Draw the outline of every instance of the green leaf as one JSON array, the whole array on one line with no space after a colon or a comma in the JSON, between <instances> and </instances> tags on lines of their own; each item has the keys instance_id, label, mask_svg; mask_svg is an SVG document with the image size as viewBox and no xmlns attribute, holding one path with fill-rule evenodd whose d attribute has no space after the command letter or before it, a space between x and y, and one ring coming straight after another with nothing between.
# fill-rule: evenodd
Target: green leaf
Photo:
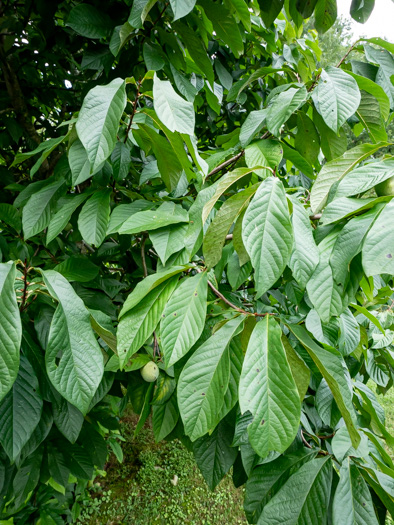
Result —
<instances>
[{"instance_id":1,"label":"green leaf","mask_svg":"<svg viewBox=\"0 0 394 525\"><path fill-rule=\"evenodd\" d=\"M269 107L266 118L267 128L274 136L279 136L281 128L296 110L305 103L308 97L308 92L304 86L301 88L297 88L291 87L285 91L283 91L273 99L273 101Z\"/></svg>"},{"instance_id":2,"label":"green leaf","mask_svg":"<svg viewBox=\"0 0 394 525\"><path fill-rule=\"evenodd\" d=\"M113 352L117 353L117 341L116 337L112 328L112 323L109 327L107 323L106 324L107 319L105 314L99 310L90 310L90 320L92 328L101 338L109 347Z\"/></svg>"},{"instance_id":3,"label":"green leaf","mask_svg":"<svg viewBox=\"0 0 394 525\"><path fill-rule=\"evenodd\" d=\"M111 155L111 161L113 169L113 176L116 181L121 181L125 179L128 174L131 161L131 156L130 149L122 142L117 142L113 151Z\"/></svg>"},{"instance_id":4,"label":"green leaf","mask_svg":"<svg viewBox=\"0 0 394 525\"><path fill-rule=\"evenodd\" d=\"M110 214L110 199L112 191L111 189L104 189L95 192L84 205L82 208L78 218L78 227L83 238L87 243L95 245L97 247L101 245L105 238Z\"/></svg>"},{"instance_id":5,"label":"green leaf","mask_svg":"<svg viewBox=\"0 0 394 525\"><path fill-rule=\"evenodd\" d=\"M375 0L352 0L350 9L350 13L353 19L357 22L363 24L367 21L371 14L373 10L375 4Z\"/></svg>"},{"instance_id":6,"label":"green leaf","mask_svg":"<svg viewBox=\"0 0 394 525\"><path fill-rule=\"evenodd\" d=\"M231 446L233 434L233 428L226 420L222 420L211 434L202 437L195 442L193 446L194 455L198 466L210 490L213 491L230 469L234 463L238 453L238 449Z\"/></svg>"},{"instance_id":7,"label":"green leaf","mask_svg":"<svg viewBox=\"0 0 394 525\"><path fill-rule=\"evenodd\" d=\"M119 315L119 319L135 306L152 290L163 282L187 269L187 266L174 266L167 270L163 270L148 276L137 284L133 291L128 296Z\"/></svg>"},{"instance_id":8,"label":"green leaf","mask_svg":"<svg viewBox=\"0 0 394 525\"><path fill-rule=\"evenodd\" d=\"M333 439L331 443L333 453L336 457L337 461L342 462L345 457L350 456L364 458L368 456L369 452L368 439L364 434L361 434L361 440L357 448L353 447L349 434L346 427L342 427L337 430Z\"/></svg>"},{"instance_id":9,"label":"green leaf","mask_svg":"<svg viewBox=\"0 0 394 525\"><path fill-rule=\"evenodd\" d=\"M296 0L295 5L296 3L296 8L303 18L306 19L311 17L315 8L317 1L318 0Z\"/></svg>"},{"instance_id":10,"label":"green leaf","mask_svg":"<svg viewBox=\"0 0 394 525\"><path fill-rule=\"evenodd\" d=\"M152 334L159 322L160 318L165 306L176 286L177 282L177 278L175 277L170 280L162 282L163 283L157 286L133 308L128 308L127 313L121 317L118 327L117 334L117 347L119 358L119 362L121 369L125 366L129 358L138 351Z\"/></svg>"},{"instance_id":11,"label":"green leaf","mask_svg":"<svg viewBox=\"0 0 394 525\"><path fill-rule=\"evenodd\" d=\"M110 83L104 86L97 86L90 90L84 99L78 118L76 125L78 136L86 150L89 160L91 166L90 170L92 174L111 154L115 146L117 133L120 119L123 113L126 103L125 81L117 77Z\"/></svg>"},{"instance_id":12,"label":"green leaf","mask_svg":"<svg viewBox=\"0 0 394 525\"><path fill-rule=\"evenodd\" d=\"M314 180L315 174L313 168L305 158L301 156L297 150L292 148L283 142L282 143L283 153L283 157L292 163L294 166L308 177Z\"/></svg>"},{"instance_id":13,"label":"green leaf","mask_svg":"<svg viewBox=\"0 0 394 525\"><path fill-rule=\"evenodd\" d=\"M131 12L130 13L128 21L133 28L142 28L146 18L148 16L149 12L155 4L156 4L157 0L135 0L133 3Z\"/></svg>"},{"instance_id":14,"label":"green leaf","mask_svg":"<svg viewBox=\"0 0 394 525\"><path fill-rule=\"evenodd\" d=\"M230 375L228 387L225 393L224 400L218 419L221 420L231 411L238 401L238 389L244 355L243 354L242 344L240 336L238 336L231 340L229 345L230 365Z\"/></svg>"},{"instance_id":15,"label":"green leaf","mask_svg":"<svg viewBox=\"0 0 394 525\"><path fill-rule=\"evenodd\" d=\"M355 464L352 464L350 458L347 458L342 465L340 472L340 480L336 489L333 504L333 521L345 525L378 525L370 492L367 485Z\"/></svg>"},{"instance_id":16,"label":"green leaf","mask_svg":"<svg viewBox=\"0 0 394 525\"><path fill-rule=\"evenodd\" d=\"M352 400L352 396L344 374L343 361L338 352L324 349L315 343L304 328L299 325L288 325L290 329L307 351L310 356L327 382L346 424L353 446L358 446L360 440L360 436L356 428L356 420Z\"/></svg>"},{"instance_id":17,"label":"green leaf","mask_svg":"<svg viewBox=\"0 0 394 525\"><path fill-rule=\"evenodd\" d=\"M362 260L363 268L367 276L377 275L383 273L394 274L394 231L392 227L394 219L394 201L390 201L383 209L367 234L363 243L362 252Z\"/></svg>"},{"instance_id":18,"label":"green leaf","mask_svg":"<svg viewBox=\"0 0 394 525\"><path fill-rule=\"evenodd\" d=\"M284 452L295 438L300 422L301 406L296 385L289 366L284 348L281 341L282 332L278 323L268 316L256 324L249 341L242 369L239 388L239 401L242 413L249 411L254 416L253 423L248 427L249 441L256 452L263 458L271 451Z\"/></svg>"},{"instance_id":19,"label":"green leaf","mask_svg":"<svg viewBox=\"0 0 394 525\"><path fill-rule=\"evenodd\" d=\"M366 213L355 217L348 221L340 232L335 241L330 257L330 263L335 281L339 284L345 285L349 271L351 261L361 250L363 240L366 234L377 215L379 211L384 205L384 202L377 206Z\"/></svg>"},{"instance_id":20,"label":"green leaf","mask_svg":"<svg viewBox=\"0 0 394 525\"><path fill-rule=\"evenodd\" d=\"M85 415L103 376L103 357L99 346L93 333L90 323L90 316L82 301L65 278L54 270L41 271L44 281L50 294L59 303L52 319L45 356L46 368L50 380L58 392Z\"/></svg>"},{"instance_id":21,"label":"green leaf","mask_svg":"<svg viewBox=\"0 0 394 525\"><path fill-rule=\"evenodd\" d=\"M387 146L387 143L380 143L375 145L368 144L364 144L355 147L347 151L340 157L325 164L319 174L312 188L311 195L311 207L314 213L320 212L326 203L328 195L333 184L340 181L360 163L381 148Z\"/></svg>"},{"instance_id":22,"label":"green leaf","mask_svg":"<svg viewBox=\"0 0 394 525\"><path fill-rule=\"evenodd\" d=\"M339 183L334 197L341 197L354 196L367 191L382 182L394 176L394 159L390 157L379 162L372 162L355 169L346 175Z\"/></svg>"},{"instance_id":23,"label":"green leaf","mask_svg":"<svg viewBox=\"0 0 394 525\"><path fill-rule=\"evenodd\" d=\"M280 161L282 160L283 152L281 145L278 141L270 140L261 140L253 143L246 147L245 152L245 162L250 169L259 166L266 166L274 169L278 168ZM269 170L259 169L255 169L256 174L263 178L269 176L271 172Z\"/></svg>"},{"instance_id":24,"label":"green leaf","mask_svg":"<svg viewBox=\"0 0 394 525\"><path fill-rule=\"evenodd\" d=\"M359 106L361 99L360 91L356 81L349 75L340 69L330 66L325 71L323 68L318 85L314 94L314 99L317 104L317 109L328 127L332 129L337 134L345 121L355 113Z\"/></svg>"},{"instance_id":25,"label":"green leaf","mask_svg":"<svg viewBox=\"0 0 394 525\"><path fill-rule=\"evenodd\" d=\"M99 267L94 264L88 259L80 257L70 257L56 266L54 270L61 274L69 281L88 282L92 280L98 275L99 271Z\"/></svg>"},{"instance_id":26,"label":"green leaf","mask_svg":"<svg viewBox=\"0 0 394 525\"><path fill-rule=\"evenodd\" d=\"M177 405L176 395L174 393L167 402L168 403L157 405L153 405L152 418L152 424L155 441L158 442L162 440L172 432L178 422L179 416Z\"/></svg>"},{"instance_id":27,"label":"green leaf","mask_svg":"<svg viewBox=\"0 0 394 525\"><path fill-rule=\"evenodd\" d=\"M163 265L165 265L169 257L180 250L185 247L184 244L185 235L189 226L183 222L179 225L172 225L169 227L160 228L150 232L149 237L155 250L159 257Z\"/></svg>"},{"instance_id":28,"label":"green leaf","mask_svg":"<svg viewBox=\"0 0 394 525\"><path fill-rule=\"evenodd\" d=\"M280 520L287 525L297 525L302 523L310 525L326 523L328 509L330 496L332 477L332 468L330 457L323 457L325 458L313 459L300 467L289 479L271 500L267 504L263 509L262 513L258 521L258 525L272 525L280 515Z\"/></svg>"},{"instance_id":29,"label":"green leaf","mask_svg":"<svg viewBox=\"0 0 394 525\"><path fill-rule=\"evenodd\" d=\"M81 141L77 138L72 144L69 150L68 155L68 159L72 175L72 184L76 185L80 184L88 179L92 176L96 174L103 166L104 162L99 165L94 172L91 172L91 167L87 152L84 147Z\"/></svg>"},{"instance_id":30,"label":"green leaf","mask_svg":"<svg viewBox=\"0 0 394 525\"><path fill-rule=\"evenodd\" d=\"M348 308L340 315L339 319L340 335L338 342L338 347L340 352L345 356L351 354L357 347L360 341L360 328L355 318Z\"/></svg>"},{"instance_id":31,"label":"green leaf","mask_svg":"<svg viewBox=\"0 0 394 525\"><path fill-rule=\"evenodd\" d=\"M202 223L204 224L221 195L230 187L236 182L245 176L254 171L249 168L237 168L232 171L226 173L218 180L215 191L213 195L204 206L202 212Z\"/></svg>"},{"instance_id":32,"label":"green leaf","mask_svg":"<svg viewBox=\"0 0 394 525\"><path fill-rule=\"evenodd\" d=\"M195 5L196 1L197 0L170 0L171 7L173 11L174 15L174 21L179 19L185 16L190 12L192 11Z\"/></svg>"},{"instance_id":33,"label":"green leaf","mask_svg":"<svg viewBox=\"0 0 394 525\"><path fill-rule=\"evenodd\" d=\"M320 151L320 141L318 133L312 120L303 112L299 112L297 116L297 133L295 137L295 147L302 157L306 159L310 164L314 164L317 160L318 155Z\"/></svg>"},{"instance_id":34,"label":"green leaf","mask_svg":"<svg viewBox=\"0 0 394 525\"><path fill-rule=\"evenodd\" d=\"M143 231L155 230L172 224L185 223L189 221L187 212L179 205L177 205L172 202L165 202L156 210L149 210L138 212L134 214L122 224L118 230L122 234L134 234Z\"/></svg>"},{"instance_id":35,"label":"green leaf","mask_svg":"<svg viewBox=\"0 0 394 525\"><path fill-rule=\"evenodd\" d=\"M336 198L326 206L321 218L321 224L325 226L349 217L375 207L376 205L383 204L393 197L389 196L387 197L380 197L362 198L364 199L347 197Z\"/></svg>"},{"instance_id":36,"label":"green leaf","mask_svg":"<svg viewBox=\"0 0 394 525\"><path fill-rule=\"evenodd\" d=\"M274 21L280 13L282 9L284 4L284 0L257 0L260 8L260 15L263 21L266 28L269 28Z\"/></svg>"},{"instance_id":37,"label":"green leaf","mask_svg":"<svg viewBox=\"0 0 394 525\"><path fill-rule=\"evenodd\" d=\"M253 196L257 190L258 183L235 194L225 201L209 226L204 237L203 251L205 262L208 268L215 266L220 260L222 255L222 249L225 243L227 235L233 223L240 212Z\"/></svg>"},{"instance_id":38,"label":"green leaf","mask_svg":"<svg viewBox=\"0 0 394 525\"><path fill-rule=\"evenodd\" d=\"M212 64L202 40L193 30L186 25L178 21L174 26L174 28L180 35L187 48L191 58L199 69L207 78L210 84L213 86L214 80L214 73Z\"/></svg>"},{"instance_id":39,"label":"green leaf","mask_svg":"<svg viewBox=\"0 0 394 525\"><path fill-rule=\"evenodd\" d=\"M0 220L20 233L21 227L21 220L20 215L18 211L15 207L10 204L4 203L0 203Z\"/></svg>"},{"instance_id":40,"label":"green leaf","mask_svg":"<svg viewBox=\"0 0 394 525\"><path fill-rule=\"evenodd\" d=\"M385 49L378 49L365 45L364 48L365 54L368 61L378 64L379 68L374 81L383 88L390 101L390 106L394 107L394 87L391 79L394 69L394 59L391 53ZM378 39L381 45L385 41ZM390 43L386 43L386 47L390 47ZM377 40L373 38L373 44ZM392 47L390 49L392 52Z\"/></svg>"},{"instance_id":41,"label":"green leaf","mask_svg":"<svg viewBox=\"0 0 394 525\"><path fill-rule=\"evenodd\" d=\"M79 4L72 8L67 21L66 25L70 27L79 34L85 37L93 39L99 39L108 37L112 29L113 25L111 20L106 14L87 4Z\"/></svg>"},{"instance_id":42,"label":"green leaf","mask_svg":"<svg viewBox=\"0 0 394 525\"><path fill-rule=\"evenodd\" d=\"M348 72L356 81L360 89L374 96L378 100L380 108L380 112L383 119L385 122L388 118L390 113L390 101L384 90L380 85L368 78L363 76L358 75L350 71Z\"/></svg>"},{"instance_id":43,"label":"green leaf","mask_svg":"<svg viewBox=\"0 0 394 525\"><path fill-rule=\"evenodd\" d=\"M37 485L40 475L40 471L43 455L43 450L40 449L25 460L16 473L12 484L14 493L17 496L14 503L16 508L23 504L27 499L28 501L30 495ZM4 521L0 521L1 524L8 524ZM11 525L13 520L7 523Z\"/></svg>"},{"instance_id":44,"label":"green leaf","mask_svg":"<svg viewBox=\"0 0 394 525\"><path fill-rule=\"evenodd\" d=\"M357 304L350 304L350 306L366 317L381 331L383 335L385 335L385 331L376 317L364 307Z\"/></svg>"},{"instance_id":45,"label":"green leaf","mask_svg":"<svg viewBox=\"0 0 394 525\"><path fill-rule=\"evenodd\" d=\"M53 240L61 233L68 223L74 211L86 200L89 195L88 193L83 193L83 194L68 196L66 201L55 214L50 220L47 231L46 242L47 245Z\"/></svg>"},{"instance_id":46,"label":"green leaf","mask_svg":"<svg viewBox=\"0 0 394 525\"><path fill-rule=\"evenodd\" d=\"M240 130L240 134L239 139L242 147L246 147L249 143L262 128L265 124L266 119L267 109L263 109L261 110L251 111L242 125Z\"/></svg>"},{"instance_id":47,"label":"green leaf","mask_svg":"<svg viewBox=\"0 0 394 525\"><path fill-rule=\"evenodd\" d=\"M325 33L334 23L337 17L337 0L318 0L315 9L315 27L319 33Z\"/></svg>"},{"instance_id":48,"label":"green leaf","mask_svg":"<svg viewBox=\"0 0 394 525\"><path fill-rule=\"evenodd\" d=\"M298 391L299 397L302 402L305 396L309 386L311 374L309 368L305 364L303 360L299 357L297 353L291 345L286 336L282 335L282 343L285 350L288 363Z\"/></svg>"},{"instance_id":49,"label":"green leaf","mask_svg":"<svg viewBox=\"0 0 394 525\"><path fill-rule=\"evenodd\" d=\"M178 404L186 433L193 441L215 428L220 411L224 402L224 397L229 381L230 374L229 343L245 318L239 316L229 321L198 348L187 362L180 375L178 385Z\"/></svg>"},{"instance_id":50,"label":"green leaf","mask_svg":"<svg viewBox=\"0 0 394 525\"><path fill-rule=\"evenodd\" d=\"M59 137L46 140L39 144L39 146L34 150L29 152L23 153L18 153L15 157L13 162L11 166L14 166L34 156L39 153L41 153L41 155L33 166L30 171L30 176L33 177L45 159L56 149L58 145L65 141L68 135L64 135Z\"/></svg>"},{"instance_id":51,"label":"green leaf","mask_svg":"<svg viewBox=\"0 0 394 525\"><path fill-rule=\"evenodd\" d=\"M206 15L211 22L212 22L213 28L216 34L231 50L236 58L239 58L242 54L244 50L242 36L238 25L228 9L223 5L216 4L208 0L200 0L199 4L203 6Z\"/></svg>"},{"instance_id":52,"label":"green leaf","mask_svg":"<svg viewBox=\"0 0 394 525\"><path fill-rule=\"evenodd\" d=\"M310 450L303 448L292 454L284 455L268 463L255 467L252 471L246 483L245 491L244 510L249 523L257 523L259 517L266 503L275 495L285 482L290 477L291 473L304 464L313 459L316 455L316 451Z\"/></svg>"},{"instance_id":53,"label":"green leaf","mask_svg":"<svg viewBox=\"0 0 394 525\"><path fill-rule=\"evenodd\" d=\"M294 235L294 242L289 262L288 264L292 271L294 277L300 286L304 289L312 275L319 261L319 251L314 240L312 228L308 213L302 204L296 198L292 198L293 212L291 217Z\"/></svg>"},{"instance_id":54,"label":"green leaf","mask_svg":"<svg viewBox=\"0 0 394 525\"><path fill-rule=\"evenodd\" d=\"M20 361L20 365L17 377L12 387L0 404L0 442L9 458L13 462L29 439L40 420L43 404L42 399L38 392L38 381L36 376L32 367L26 358L22 356Z\"/></svg>"},{"instance_id":55,"label":"green leaf","mask_svg":"<svg viewBox=\"0 0 394 525\"><path fill-rule=\"evenodd\" d=\"M184 278L171 297L164 310L161 323L161 342L163 355L166 368L170 367L182 358L192 347L197 341L203 331L205 320L207 304L207 281L208 273L204 272L189 278Z\"/></svg>"},{"instance_id":56,"label":"green leaf","mask_svg":"<svg viewBox=\"0 0 394 525\"><path fill-rule=\"evenodd\" d=\"M110 219L107 230L107 235L117 232L121 225L132 215L138 212L152 208L156 205L153 202L147 201L143 199L139 199L129 204L123 204L116 206L113 210L111 214Z\"/></svg>"},{"instance_id":57,"label":"green leaf","mask_svg":"<svg viewBox=\"0 0 394 525\"><path fill-rule=\"evenodd\" d=\"M72 443L75 443L80 433L84 420L83 414L73 405L66 400L55 391L53 394L52 408L53 412L54 422L59 431Z\"/></svg>"},{"instance_id":58,"label":"green leaf","mask_svg":"<svg viewBox=\"0 0 394 525\"><path fill-rule=\"evenodd\" d=\"M155 73L153 87L153 92L154 108L159 118L168 129L173 132L176 131L190 135L194 135L195 116L193 103L186 101L176 93L169 81L161 81Z\"/></svg>"},{"instance_id":59,"label":"green leaf","mask_svg":"<svg viewBox=\"0 0 394 525\"><path fill-rule=\"evenodd\" d=\"M65 180L59 180L51 183L32 195L23 209L22 214L22 221L24 236L25 240L29 239L47 227L51 219L56 201L64 185Z\"/></svg>"},{"instance_id":60,"label":"green leaf","mask_svg":"<svg viewBox=\"0 0 394 525\"><path fill-rule=\"evenodd\" d=\"M364 91L361 91L361 101L356 114L362 124L373 142L377 143L381 141L387 141L387 133L385 127L385 123L380 113L380 105L376 98L372 95Z\"/></svg>"},{"instance_id":61,"label":"green leaf","mask_svg":"<svg viewBox=\"0 0 394 525\"><path fill-rule=\"evenodd\" d=\"M293 242L293 236L285 192L282 182L277 177L269 177L262 182L246 211L243 222L243 239L246 249L249 254L255 273L256 293L258 298L269 289L280 277L289 259Z\"/></svg>"},{"instance_id":62,"label":"green leaf","mask_svg":"<svg viewBox=\"0 0 394 525\"><path fill-rule=\"evenodd\" d=\"M327 160L330 161L341 156L347 150L348 142L346 133L343 128L340 129L338 134L330 129L325 123L323 119L314 107L313 114L313 120L320 134L320 145L323 153Z\"/></svg>"},{"instance_id":63,"label":"green leaf","mask_svg":"<svg viewBox=\"0 0 394 525\"><path fill-rule=\"evenodd\" d=\"M0 264L0 313L1 317L0 330L0 402L11 388L17 376L20 358L20 349L22 333L21 322L14 287L16 271L14 264L10 262Z\"/></svg>"}]
</instances>

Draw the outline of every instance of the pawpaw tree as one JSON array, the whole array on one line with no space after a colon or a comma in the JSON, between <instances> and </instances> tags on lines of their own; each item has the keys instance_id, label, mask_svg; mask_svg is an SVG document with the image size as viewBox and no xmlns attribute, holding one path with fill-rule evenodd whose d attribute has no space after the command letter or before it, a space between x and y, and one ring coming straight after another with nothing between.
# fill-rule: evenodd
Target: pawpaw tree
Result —
<instances>
[{"instance_id":1,"label":"pawpaw tree","mask_svg":"<svg viewBox=\"0 0 394 525\"><path fill-rule=\"evenodd\" d=\"M394 110L394 45L379 38L357 40L338 63L322 68L319 38L337 20L336 0L169 0L4 1L0 4L0 57L2 72L0 162L0 519L17 524L70 523L79 516L78 496L106 462L109 445L121 460L119 420L129 404L139 416L136 434L150 416L156 441L179 438L194 454L198 467L212 490L231 469L235 486L245 485L245 512L250 524L367 525L384 524L387 512L394 514L393 461L385 445L393 446L376 393L384 394L393 386L394 348L394 204L391 184L394 166L386 130ZM352 1L350 15L359 22L366 22L375 2ZM368 140L348 148L347 133L363 130Z\"/></svg>"}]
</instances>

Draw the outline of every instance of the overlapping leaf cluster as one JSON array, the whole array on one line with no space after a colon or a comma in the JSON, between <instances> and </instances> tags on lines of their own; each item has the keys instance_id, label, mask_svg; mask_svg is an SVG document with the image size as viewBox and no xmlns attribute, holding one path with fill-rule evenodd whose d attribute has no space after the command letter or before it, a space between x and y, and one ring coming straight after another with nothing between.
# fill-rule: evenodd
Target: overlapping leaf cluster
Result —
<instances>
[{"instance_id":1,"label":"overlapping leaf cluster","mask_svg":"<svg viewBox=\"0 0 394 525\"><path fill-rule=\"evenodd\" d=\"M89 2L27 2L2 6L0 55L6 91L0 101L2 115L0 233L0 516L21 523L63 523L78 518L78 494L106 461L108 442L120 460L118 421L129 403L140 417L136 433L151 415L156 440L180 438L192 451L209 486L213 489L232 467L235 486L245 485L245 510L249 523L383 524L388 510L394 516L393 463L382 441L394 445L374 390L384 393L393 385L393 344L394 204L390 192L376 194L375 187L394 177L394 164L386 131L394 106L394 45L377 38L358 41L340 63L321 70L318 34L328 30L337 17L335 0L207 1L97 0ZM351 16L361 22L369 17L374 2L352 1ZM153 359L161 371L155 383L144 382L139 370ZM364 129L369 141L348 149L346 132ZM315 29L305 33L302 24L312 16Z\"/></svg>"}]
</instances>

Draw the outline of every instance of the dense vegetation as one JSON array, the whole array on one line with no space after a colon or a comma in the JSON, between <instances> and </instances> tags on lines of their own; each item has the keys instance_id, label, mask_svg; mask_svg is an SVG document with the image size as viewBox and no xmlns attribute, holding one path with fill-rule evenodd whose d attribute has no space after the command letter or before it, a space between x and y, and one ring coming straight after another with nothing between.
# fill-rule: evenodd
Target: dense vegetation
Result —
<instances>
[{"instance_id":1,"label":"dense vegetation","mask_svg":"<svg viewBox=\"0 0 394 525\"><path fill-rule=\"evenodd\" d=\"M209 488L213 490L232 468L233 484L245 487L244 509L250 524L384 524L387 512L394 514L393 463L383 444L394 442L385 425L385 417L374 391L385 394L393 385L394 294L394 218L392 145L387 133L394 109L394 45L377 38L360 40L347 49L334 67L323 58L318 38L336 22L336 0L174 0L8 1L0 3L0 58L2 69L0 156L0 518L4 523L48 525L77 521L87 485L105 466L109 448L122 459L119 423L129 403L138 417L135 436L151 414L155 441L178 439L192 452ZM374 1L352 0L351 16L362 23L369 17Z\"/></svg>"}]
</instances>

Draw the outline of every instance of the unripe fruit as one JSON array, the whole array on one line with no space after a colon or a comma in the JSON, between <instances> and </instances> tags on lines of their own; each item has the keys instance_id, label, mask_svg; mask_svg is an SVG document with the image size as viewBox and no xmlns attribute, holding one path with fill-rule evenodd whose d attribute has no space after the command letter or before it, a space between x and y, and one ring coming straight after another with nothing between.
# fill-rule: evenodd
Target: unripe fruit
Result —
<instances>
[{"instance_id":1,"label":"unripe fruit","mask_svg":"<svg viewBox=\"0 0 394 525\"><path fill-rule=\"evenodd\" d=\"M378 196L394 196L394 176L390 178L375 186L375 190Z\"/></svg>"},{"instance_id":2,"label":"unripe fruit","mask_svg":"<svg viewBox=\"0 0 394 525\"><path fill-rule=\"evenodd\" d=\"M141 374L143 379L148 382L152 382L156 381L159 375L159 369L157 365L152 361L149 361L141 370Z\"/></svg>"}]
</instances>

